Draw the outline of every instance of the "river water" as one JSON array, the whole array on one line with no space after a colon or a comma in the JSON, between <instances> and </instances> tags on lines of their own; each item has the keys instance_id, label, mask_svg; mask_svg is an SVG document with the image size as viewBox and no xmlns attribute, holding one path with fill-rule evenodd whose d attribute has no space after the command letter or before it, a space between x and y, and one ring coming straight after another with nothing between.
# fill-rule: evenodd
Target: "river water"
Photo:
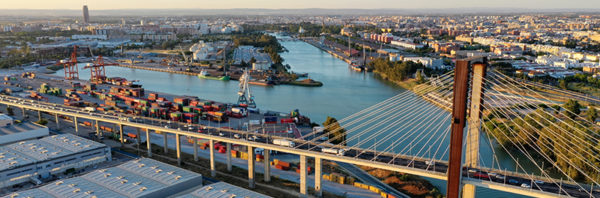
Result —
<instances>
[{"instance_id":1,"label":"river water","mask_svg":"<svg viewBox=\"0 0 600 198\"><path fill-rule=\"evenodd\" d=\"M328 115L340 119L352 114L405 91L407 91L393 84L382 80L370 73L360 73L350 70L346 63L315 47L300 41L285 41L280 43L289 51L280 54L285 60L285 64L291 64L293 72L302 73L308 73L310 78L323 82L323 87L306 87L282 85L270 87L256 86L250 86L259 109L286 112L299 108L301 114L307 115L313 122L322 123ZM239 88L237 81L221 81L201 79L195 76L191 76L118 67L107 67L106 72L109 77L122 77L132 80L139 80L145 89L172 94L196 96L216 101L235 103L237 99L237 92ZM401 137L409 139L418 137L418 134L425 133L426 129L413 128L419 133L405 137L401 134L408 132L390 130L386 133L378 135L375 139L380 141L376 143L377 151L392 147L395 152L402 151L406 152L407 143L395 145L395 141ZM439 112L442 116L438 118L430 118L414 121L435 124L441 123L443 128L447 128L451 123L442 118L450 113L448 113L419 98L414 105L420 106L428 111ZM487 139L482 134L480 150L482 163L488 165L492 164L492 150ZM520 197L510 194L488 189L478 188L477 197ZM505 153L500 152L496 147L496 154L503 168L513 171L515 166ZM432 148L441 147L446 149L450 138L443 139L437 143L431 145ZM429 179L437 187L445 193L445 181ZM90 76L89 70L82 70L83 64L80 64L80 78L88 80ZM420 148L430 144L420 142L410 146ZM360 138L365 139L369 135L364 135L348 144L353 146ZM430 158L432 152L422 152L422 156ZM441 152L435 158L447 159ZM348 137L355 135L359 132L351 132ZM64 71L58 71L56 75L63 75ZM431 134L436 137L444 134ZM372 146L371 143L364 146ZM414 112L416 117L418 112Z\"/></svg>"}]
</instances>

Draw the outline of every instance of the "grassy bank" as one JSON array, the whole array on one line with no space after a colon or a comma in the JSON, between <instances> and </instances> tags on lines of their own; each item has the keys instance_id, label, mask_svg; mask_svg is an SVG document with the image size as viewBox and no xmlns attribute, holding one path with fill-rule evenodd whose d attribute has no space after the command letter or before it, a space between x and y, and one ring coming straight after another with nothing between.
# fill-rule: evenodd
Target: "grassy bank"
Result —
<instances>
[{"instance_id":1,"label":"grassy bank","mask_svg":"<svg viewBox=\"0 0 600 198\"><path fill-rule=\"evenodd\" d=\"M413 78L405 80L406 81L398 81L392 80L385 74L376 70L372 72L377 75L383 79L391 82L403 88L408 90L412 90L414 87L418 85L417 80L418 79L413 79Z\"/></svg>"}]
</instances>

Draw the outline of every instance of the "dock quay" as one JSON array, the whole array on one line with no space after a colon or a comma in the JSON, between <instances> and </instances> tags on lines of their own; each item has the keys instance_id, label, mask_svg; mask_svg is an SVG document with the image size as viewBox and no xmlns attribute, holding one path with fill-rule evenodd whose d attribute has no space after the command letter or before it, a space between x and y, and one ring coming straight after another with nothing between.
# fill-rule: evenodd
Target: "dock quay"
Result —
<instances>
[{"instance_id":1,"label":"dock quay","mask_svg":"<svg viewBox=\"0 0 600 198\"><path fill-rule=\"evenodd\" d=\"M165 72L179 74L194 76L196 76L200 73L193 72L179 71L174 70L157 68L151 67L142 66L130 65L121 64L117 65L120 67L124 67L136 69L140 69L152 71Z\"/></svg>"}]
</instances>

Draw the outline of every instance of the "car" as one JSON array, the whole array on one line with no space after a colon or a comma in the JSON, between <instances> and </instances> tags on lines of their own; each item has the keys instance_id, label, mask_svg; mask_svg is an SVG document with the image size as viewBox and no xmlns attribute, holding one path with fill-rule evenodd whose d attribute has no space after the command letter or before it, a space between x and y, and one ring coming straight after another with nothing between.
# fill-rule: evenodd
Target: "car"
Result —
<instances>
[{"instance_id":1,"label":"car","mask_svg":"<svg viewBox=\"0 0 600 198\"><path fill-rule=\"evenodd\" d=\"M526 183L522 183L520 186L523 188L531 188L531 185L530 185Z\"/></svg>"},{"instance_id":2,"label":"car","mask_svg":"<svg viewBox=\"0 0 600 198\"><path fill-rule=\"evenodd\" d=\"M508 180L509 184L519 184L520 182L514 179L510 179Z\"/></svg>"},{"instance_id":3,"label":"car","mask_svg":"<svg viewBox=\"0 0 600 198\"><path fill-rule=\"evenodd\" d=\"M506 177L503 175L499 174L494 177L497 179L504 180Z\"/></svg>"},{"instance_id":4,"label":"car","mask_svg":"<svg viewBox=\"0 0 600 198\"><path fill-rule=\"evenodd\" d=\"M220 131L219 136L225 136L225 134L221 132Z\"/></svg>"},{"instance_id":5,"label":"car","mask_svg":"<svg viewBox=\"0 0 600 198\"><path fill-rule=\"evenodd\" d=\"M485 173L476 173L471 177L475 178L484 179L489 179L489 176Z\"/></svg>"},{"instance_id":6,"label":"car","mask_svg":"<svg viewBox=\"0 0 600 198\"><path fill-rule=\"evenodd\" d=\"M537 184L541 185L545 184L545 182L540 180L535 180L534 182Z\"/></svg>"},{"instance_id":7,"label":"car","mask_svg":"<svg viewBox=\"0 0 600 198\"><path fill-rule=\"evenodd\" d=\"M234 138L239 139L242 137L238 134L234 134Z\"/></svg>"},{"instance_id":8,"label":"car","mask_svg":"<svg viewBox=\"0 0 600 198\"><path fill-rule=\"evenodd\" d=\"M167 125L163 126L168 129L169 129L169 126Z\"/></svg>"},{"instance_id":9,"label":"car","mask_svg":"<svg viewBox=\"0 0 600 198\"><path fill-rule=\"evenodd\" d=\"M495 173L489 173L487 174L491 177L495 177L499 174Z\"/></svg>"}]
</instances>

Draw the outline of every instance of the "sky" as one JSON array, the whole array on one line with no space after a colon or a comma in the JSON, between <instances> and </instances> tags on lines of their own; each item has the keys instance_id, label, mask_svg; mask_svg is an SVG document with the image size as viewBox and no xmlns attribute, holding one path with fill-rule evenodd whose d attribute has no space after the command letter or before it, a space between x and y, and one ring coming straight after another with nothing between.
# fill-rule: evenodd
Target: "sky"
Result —
<instances>
[{"instance_id":1,"label":"sky","mask_svg":"<svg viewBox=\"0 0 600 198\"><path fill-rule=\"evenodd\" d=\"M176 9L180 8L209 9L250 8L283 9L293 9L314 8L337 9L413 9L434 8L438 9L480 7L485 8L514 8L537 9L566 9L583 8L600 9L600 0L87 0L88 6L92 9L100 10L115 9ZM86 0L1 0L0 9L81 9Z\"/></svg>"}]
</instances>

